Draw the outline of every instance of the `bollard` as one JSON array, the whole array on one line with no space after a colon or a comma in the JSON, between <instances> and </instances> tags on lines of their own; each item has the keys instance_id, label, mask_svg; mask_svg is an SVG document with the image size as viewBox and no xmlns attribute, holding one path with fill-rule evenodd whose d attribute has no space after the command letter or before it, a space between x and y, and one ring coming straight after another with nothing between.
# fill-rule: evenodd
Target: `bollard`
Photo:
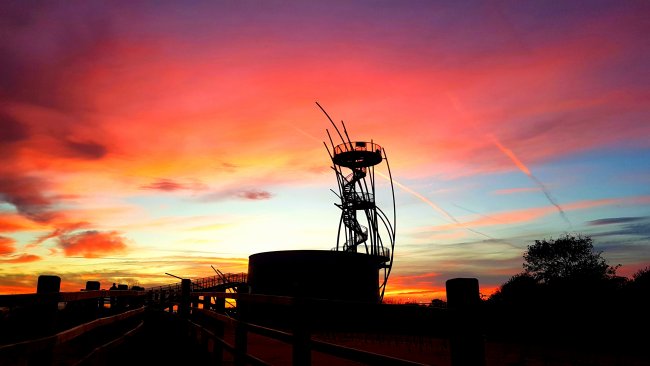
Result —
<instances>
[{"instance_id":1,"label":"bollard","mask_svg":"<svg viewBox=\"0 0 650 366\"><path fill-rule=\"evenodd\" d=\"M480 325L480 314L479 314L481 302L479 292L478 280L474 278L457 278L446 281L447 303L452 321L450 342L451 360L452 366L485 366L485 355L483 334Z\"/></svg>"}]
</instances>

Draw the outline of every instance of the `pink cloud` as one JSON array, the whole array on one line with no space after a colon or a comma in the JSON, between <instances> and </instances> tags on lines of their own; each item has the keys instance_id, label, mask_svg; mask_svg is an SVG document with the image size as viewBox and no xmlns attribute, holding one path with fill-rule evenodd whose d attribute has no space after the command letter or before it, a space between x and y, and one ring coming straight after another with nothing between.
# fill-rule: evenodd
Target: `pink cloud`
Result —
<instances>
[{"instance_id":1,"label":"pink cloud","mask_svg":"<svg viewBox=\"0 0 650 366\"><path fill-rule=\"evenodd\" d=\"M35 221L44 222L48 221L53 217L53 213L49 210L53 200L43 193L47 186L47 182L43 179L36 176L30 176L8 171L5 172L0 172L4 175L2 180L0 180L0 202L5 202L14 206L19 213L25 217Z\"/></svg>"},{"instance_id":2,"label":"pink cloud","mask_svg":"<svg viewBox=\"0 0 650 366\"><path fill-rule=\"evenodd\" d=\"M159 179L149 184L140 187L141 189L156 190L171 192L181 190L195 190L206 189L207 187L200 183L195 182L191 183L183 183L175 181L171 179Z\"/></svg>"},{"instance_id":3,"label":"pink cloud","mask_svg":"<svg viewBox=\"0 0 650 366\"><path fill-rule=\"evenodd\" d=\"M247 191L239 192L237 195L238 197L243 198L249 200L264 200L269 199L273 196L270 192L258 190L249 190Z\"/></svg>"}]
</instances>

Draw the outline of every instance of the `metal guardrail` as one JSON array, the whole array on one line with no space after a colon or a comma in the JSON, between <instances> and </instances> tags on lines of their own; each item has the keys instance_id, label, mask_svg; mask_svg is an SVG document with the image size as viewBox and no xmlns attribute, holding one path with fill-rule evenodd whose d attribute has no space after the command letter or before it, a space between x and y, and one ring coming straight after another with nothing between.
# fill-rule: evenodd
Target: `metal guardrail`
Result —
<instances>
[{"instance_id":1,"label":"metal guardrail","mask_svg":"<svg viewBox=\"0 0 650 366\"><path fill-rule=\"evenodd\" d=\"M354 142L341 144L336 146L333 153L338 154L351 151L369 151L378 152L382 150L381 146L373 142L356 141Z\"/></svg>"}]
</instances>

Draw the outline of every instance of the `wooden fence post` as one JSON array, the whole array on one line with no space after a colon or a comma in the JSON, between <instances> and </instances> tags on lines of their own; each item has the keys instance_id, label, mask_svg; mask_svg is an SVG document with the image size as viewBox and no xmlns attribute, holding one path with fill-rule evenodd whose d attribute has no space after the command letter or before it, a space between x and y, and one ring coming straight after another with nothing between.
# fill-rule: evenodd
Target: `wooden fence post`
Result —
<instances>
[{"instance_id":1,"label":"wooden fence post","mask_svg":"<svg viewBox=\"0 0 650 366\"><path fill-rule=\"evenodd\" d=\"M166 308L165 301L166 296L165 289L163 288L161 288L158 294L158 304L162 310L164 312Z\"/></svg>"},{"instance_id":2,"label":"wooden fence post","mask_svg":"<svg viewBox=\"0 0 650 366\"><path fill-rule=\"evenodd\" d=\"M215 340L214 347L214 357L217 365L223 365L223 344L219 341ZM222 297L215 297L215 303L214 307L216 312L220 314L225 314L225 306L226 300ZM224 339L225 331L225 324L221 321L217 321L214 330L216 337L220 339Z\"/></svg>"},{"instance_id":3,"label":"wooden fence post","mask_svg":"<svg viewBox=\"0 0 650 366\"><path fill-rule=\"evenodd\" d=\"M246 357L247 353L247 337L248 331L246 322L248 319L248 302L239 297L237 300L237 322L235 330L235 349L234 360L235 366L242 366L247 365Z\"/></svg>"},{"instance_id":4,"label":"wooden fence post","mask_svg":"<svg viewBox=\"0 0 650 366\"><path fill-rule=\"evenodd\" d=\"M480 314L479 312L481 303L479 292L478 280L474 278L454 278L446 281L447 304L452 321L450 342L451 360L452 366L485 366L485 361L484 341L480 323Z\"/></svg>"},{"instance_id":5,"label":"wooden fence post","mask_svg":"<svg viewBox=\"0 0 650 366\"><path fill-rule=\"evenodd\" d=\"M94 319L98 317L100 309L103 308L104 298L100 298L98 299L92 299L81 301L83 310L82 316L87 319L91 318ZM99 291L101 286L100 281L86 281L85 291Z\"/></svg>"},{"instance_id":6,"label":"wooden fence post","mask_svg":"<svg viewBox=\"0 0 650 366\"><path fill-rule=\"evenodd\" d=\"M190 305L191 283L191 279L182 279L181 284L181 297L178 312L180 316L187 318L189 316L190 308L189 310Z\"/></svg>"},{"instance_id":7,"label":"wooden fence post","mask_svg":"<svg viewBox=\"0 0 650 366\"><path fill-rule=\"evenodd\" d=\"M58 299L52 298L44 301L39 305L35 319L38 323L35 329L39 329L40 335L52 333L56 327L56 320L58 309ZM53 275L41 275L38 277L37 290L37 294L42 295L47 295L58 294L60 290L61 277Z\"/></svg>"},{"instance_id":8,"label":"wooden fence post","mask_svg":"<svg viewBox=\"0 0 650 366\"><path fill-rule=\"evenodd\" d=\"M30 318L26 322L27 327L32 324L31 329L35 331L35 336L39 337L55 333L57 325L58 307L58 298L54 296L60 292L61 277L53 275L39 275L37 285L37 293L42 299L34 308L33 313ZM32 355L30 355L32 364L52 364L53 349L49 348Z\"/></svg>"},{"instance_id":9,"label":"wooden fence post","mask_svg":"<svg viewBox=\"0 0 650 366\"><path fill-rule=\"evenodd\" d=\"M303 298L297 297L294 298L293 313L293 331L292 354L292 365L311 365L310 331L308 312L307 300Z\"/></svg>"}]
</instances>

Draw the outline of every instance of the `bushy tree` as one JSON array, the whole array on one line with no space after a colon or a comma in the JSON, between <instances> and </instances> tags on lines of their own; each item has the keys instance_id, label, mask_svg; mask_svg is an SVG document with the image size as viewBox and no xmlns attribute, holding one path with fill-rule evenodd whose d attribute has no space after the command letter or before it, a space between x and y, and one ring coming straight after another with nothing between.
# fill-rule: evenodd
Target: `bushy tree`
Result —
<instances>
[{"instance_id":1,"label":"bushy tree","mask_svg":"<svg viewBox=\"0 0 650 366\"><path fill-rule=\"evenodd\" d=\"M650 265L644 268L639 270L633 274L632 279L628 283L628 294L630 297L630 302L641 304L645 306L650 302Z\"/></svg>"},{"instance_id":2,"label":"bushy tree","mask_svg":"<svg viewBox=\"0 0 650 366\"><path fill-rule=\"evenodd\" d=\"M612 279L616 277L616 271L621 265L610 266L602 256L602 252L595 252L592 239L588 236L567 234L554 240L550 239L536 240L534 244L529 246L523 257L525 261L523 265L524 272L542 283L549 284L562 280L572 280L583 281Z\"/></svg>"},{"instance_id":3,"label":"bushy tree","mask_svg":"<svg viewBox=\"0 0 650 366\"><path fill-rule=\"evenodd\" d=\"M540 295L540 286L537 280L531 276L525 273L521 273L513 276L499 288L500 289L490 296L490 301L503 304L520 305L526 305L538 299Z\"/></svg>"},{"instance_id":4,"label":"bushy tree","mask_svg":"<svg viewBox=\"0 0 650 366\"><path fill-rule=\"evenodd\" d=\"M648 266L644 268L639 270L633 274L632 278L632 282L637 286L642 287L648 289L650 289L650 266Z\"/></svg>"}]
</instances>

